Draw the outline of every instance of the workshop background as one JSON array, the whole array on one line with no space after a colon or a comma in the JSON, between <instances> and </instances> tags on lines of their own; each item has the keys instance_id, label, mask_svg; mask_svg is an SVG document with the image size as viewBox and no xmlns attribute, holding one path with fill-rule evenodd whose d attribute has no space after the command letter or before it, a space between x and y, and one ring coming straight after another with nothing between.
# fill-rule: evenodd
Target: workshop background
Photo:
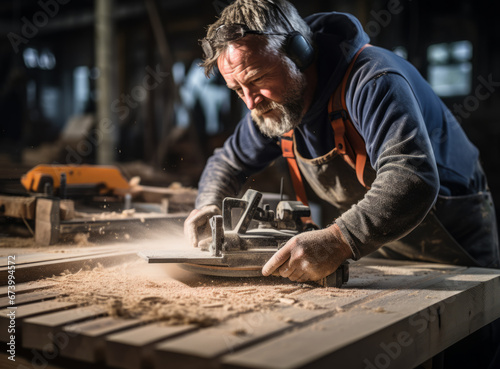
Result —
<instances>
[{"instance_id":1,"label":"workshop background","mask_svg":"<svg viewBox=\"0 0 500 369\"><path fill-rule=\"evenodd\" d=\"M37 164L116 164L130 177L140 174L143 184L167 186L175 181L186 187L196 187L207 157L227 139L246 108L226 87L220 75L207 80L199 66L201 51L197 41L204 36L205 27L213 21L230 0L2 0L0 8L0 193L15 193L22 190L19 177ZM373 44L393 50L416 66L458 118L469 137L480 148L483 164L500 214L500 173L497 169L500 156L500 49L500 27L492 1L330 0L294 1L301 16L333 10L352 13L360 19ZM277 162L275 170L254 178L249 185L261 191L278 192L280 176L286 176L286 166ZM437 134L436 139L447 139Z\"/></svg>"}]
</instances>

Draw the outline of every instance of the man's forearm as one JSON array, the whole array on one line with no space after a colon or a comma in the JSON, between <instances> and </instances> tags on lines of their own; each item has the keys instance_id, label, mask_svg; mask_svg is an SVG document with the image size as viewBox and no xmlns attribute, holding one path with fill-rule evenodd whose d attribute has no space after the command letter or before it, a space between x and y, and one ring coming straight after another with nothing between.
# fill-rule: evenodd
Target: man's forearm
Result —
<instances>
[{"instance_id":1,"label":"man's forearm","mask_svg":"<svg viewBox=\"0 0 500 369\"><path fill-rule=\"evenodd\" d=\"M400 168L399 170L390 171L378 177L363 199L340 217L336 221L345 239L352 248L355 260L376 250L381 246L404 236L413 230L425 217L436 199L438 188L438 184L420 177L415 174Z\"/></svg>"},{"instance_id":2,"label":"man's forearm","mask_svg":"<svg viewBox=\"0 0 500 369\"><path fill-rule=\"evenodd\" d=\"M222 149L218 149L209 159L201 177L199 184L199 191L195 207L199 209L204 206L209 205L216 205L222 209L222 200L226 197L230 196L234 197L237 196L244 182L244 176L241 175L241 170L230 164L224 156Z\"/></svg>"}]
</instances>

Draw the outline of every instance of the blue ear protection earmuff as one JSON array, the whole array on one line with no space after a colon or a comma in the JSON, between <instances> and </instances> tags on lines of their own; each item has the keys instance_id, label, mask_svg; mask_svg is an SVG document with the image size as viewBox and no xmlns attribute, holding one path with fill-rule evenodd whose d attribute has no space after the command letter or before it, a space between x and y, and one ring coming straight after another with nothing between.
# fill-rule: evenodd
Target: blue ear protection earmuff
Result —
<instances>
[{"instance_id":1,"label":"blue ear protection earmuff","mask_svg":"<svg viewBox=\"0 0 500 369\"><path fill-rule=\"evenodd\" d=\"M314 60L314 49L304 36L293 28L290 22L284 13L278 5L273 1L268 0L278 11L281 15L287 24L290 31L287 33L284 45L284 50L287 56L295 63L298 68L302 71L311 65Z\"/></svg>"}]
</instances>

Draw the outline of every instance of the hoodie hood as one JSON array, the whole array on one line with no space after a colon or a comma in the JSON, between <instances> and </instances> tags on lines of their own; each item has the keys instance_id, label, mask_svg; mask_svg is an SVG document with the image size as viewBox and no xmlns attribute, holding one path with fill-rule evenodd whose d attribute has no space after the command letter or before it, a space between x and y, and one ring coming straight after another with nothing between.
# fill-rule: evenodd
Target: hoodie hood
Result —
<instances>
[{"instance_id":1,"label":"hoodie hood","mask_svg":"<svg viewBox=\"0 0 500 369\"><path fill-rule=\"evenodd\" d=\"M360 48L369 42L369 37L364 31L359 21L353 16L347 13L331 12L326 13L319 13L308 16L305 20L313 33L313 40L317 55L316 61L318 76L318 82L313 103L303 119L303 123L307 123L312 120L316 120L322 109L324 109L331 95L335 90L341 81L351 60Z\"/></svg>"}]
</instances>

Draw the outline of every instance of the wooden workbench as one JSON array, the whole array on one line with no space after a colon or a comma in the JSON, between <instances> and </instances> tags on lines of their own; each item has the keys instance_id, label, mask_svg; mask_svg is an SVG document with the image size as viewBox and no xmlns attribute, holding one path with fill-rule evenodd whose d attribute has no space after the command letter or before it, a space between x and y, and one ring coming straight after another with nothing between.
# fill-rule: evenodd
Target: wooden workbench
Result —
<instances>
[{"instance_id":1,"label":"wooden workbench","mask_svg":"<svg viewBox=\"0 0 500 369\"><path fill-rule=\"evenodd\" d=\"M287 284L287 288L296 292L287 296L280 295L270 309L237 314L210 327L200 327L194 324L167 326L155 321L145 322L139 319L126 319L108 316L106 310L98 306L82 306L69 302L59 301L50 291L50 283L19 283L16 287L16 362L9 361L4 349L0 354L0 367L17 368L22 362L29 366L35 359L59 367L73 367L79 363L84 367L147 368L344 368L413 368L485 325L500 317L500 271L487 269L369 259L351 263L350 281L341 289L303 288L298 292ZM8 311L7 287L0 287L0 341L7 342ZM214 283L214 291L228 288ZM253 286L250 278L245 283L245 287ZM192 286L192 293L197 294L197 286Z\"/></svg>"}]
</instances>

